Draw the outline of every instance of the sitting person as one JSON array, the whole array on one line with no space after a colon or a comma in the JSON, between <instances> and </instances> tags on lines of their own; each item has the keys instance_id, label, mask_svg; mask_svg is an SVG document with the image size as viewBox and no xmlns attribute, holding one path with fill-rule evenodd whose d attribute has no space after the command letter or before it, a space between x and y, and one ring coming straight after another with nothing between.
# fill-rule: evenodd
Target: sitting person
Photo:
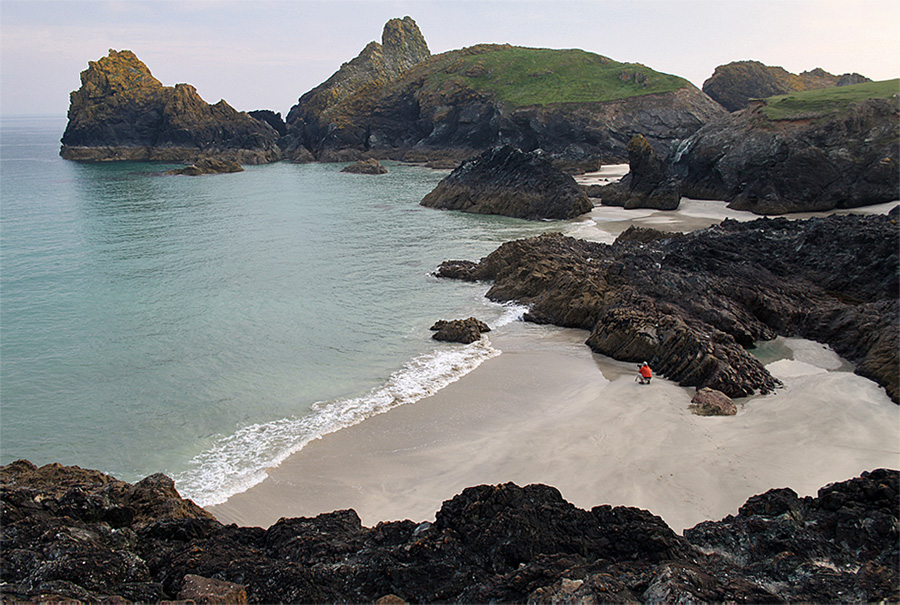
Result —
<instances>
[{"instance_id":1,"label":"sitting person","mask_svg":"<svg viewBox=\"0 0 900 605\"><path fill-rule=\"evenodd\" d=\"M652 371L647 362L644 362L639 368L638 375L636 379L642 384L649 384L651 380L652 375Z\"/></svg>"}]
</instances>

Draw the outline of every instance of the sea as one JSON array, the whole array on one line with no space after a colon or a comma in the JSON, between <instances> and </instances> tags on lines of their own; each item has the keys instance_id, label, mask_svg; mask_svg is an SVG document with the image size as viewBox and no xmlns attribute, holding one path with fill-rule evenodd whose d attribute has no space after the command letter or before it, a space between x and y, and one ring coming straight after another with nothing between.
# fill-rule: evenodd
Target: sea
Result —
<instances>
[{"instance_id":1,"label":"sea","mask_svg":"<svg viewBox=\"0 0 900 605\"><path fill-rule=\"evenodd\" d=\"M100 470L131 483L159 471L174 477L180 493L204 506L219 503L261 481L266 471L316 438L396 406L412 403L450 383L499 352L485 342L467 346L433 341L429 327L437 320L476 316L496 328L521 318L523 308L490 303L484 296L489 286L435 278L432 273L444 259L480 259L506 240L567 228L567 223L538 222L427 209L418 203L448 172L387 161L388 175L342 174L343 164L274 164L248 167L241 173L193 177L165 175L174 163L74 163L58 156L65 117L20 116L0 118L0 464L24 458L39 465L55 462Z\"/></svg>"}]
</instances>

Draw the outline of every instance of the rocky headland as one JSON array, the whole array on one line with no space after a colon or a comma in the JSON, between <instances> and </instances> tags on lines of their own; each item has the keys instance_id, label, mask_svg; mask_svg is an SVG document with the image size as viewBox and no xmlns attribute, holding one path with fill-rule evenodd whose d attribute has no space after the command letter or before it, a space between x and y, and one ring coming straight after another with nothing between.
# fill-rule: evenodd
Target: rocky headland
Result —
<instances>
[{"instance_id":1,"label":"rocky headland","mask_svg":"<svg viewBox=\"0 0 900 605\"><path fill-rule=\"evenodd\" d=\"M505 243L481 261L446 261L435 272L440 277L493 281L487 296L494 301L514 301L531 306L525 319L591 331L586 343L596 352L624 361L648 361L655 372L684 386L708 387L732 397L771 392L780 384L747 349L779 335L803 337L830 345L838 354L857 365L856 372L881 384L895 403L900 395L900 327L896 321L900 310L898 208L885 216L834 216L806 220L760 219L750 222L725 221L719 225L684 235L631 227L612 246L553 234Z\"/></svg>"},{"instance_id":2,"label":"rocky headland","mask_svg":"<svg viewBox=\"0 0 900 605\"><path fill-rule=\"evenodd\" d=\"M81 73L81 88L71 93L67 127L62 137L61 155L64 159L83 161L107 161L112 160L193 162L203 157L211 157L246 164L265 163L281 159L281 152L277 144L278 133L269 125L229 106L224 100L212 105L205 102L190 84L177 84L173 87L163 86L130 50L110 50L108 56L89 63L89 68Z\"/></svg>"},{"instance_id":3,"label":"rocky headland","mask_svg":"<svg viewBox=\"0 0 900 605\"><path fill-rule=\"evenodd\" d=\"M711 122L680 143L672 159L671 169L679 184L681 194L690 198L726 200L732 208L767 214L850 208L900 199L900 84L895 80L806 92L754 102L752 106Z\"/></svg>"},{"instance_id":4,"label":"rocky headland","mask_svg":"<svg viewBox=\"0 0 900 605\"><path fill-rule=\"evenodd\" d=\"M767 66L760 62L751 60L733 62L716 67L712 76L703 83L702 91L731 112L746 108L750 99L759 99L806 90L858 84L871 80L855 72L836 76L818 68L798 74L793 74L778 66Z\"/></svg>"},{"instance_id":5,"label":"rocky headland","mask_svg":"<svg viewBox=\"0 0 900 605\"><path fill-rule=\"evenodd\" d=\"M188 500L182 500L168 476L154 475L132 485L99 472L54 464L38 468L24 460L0 468L0 494L3 513L0 592L4 602L37 601L144 603L191 599L195 602L297 603L302 602L669 602L898 601L898 471L879 469L821 488L816 497L800 497L789 488L774 489L749 499L733 517L701 523L680 536L649 511L601 504L587 511L571 505L551 486L506 484L471 487L441 505L434 522L395 521L364 528L354 510L341 510L311 518L283 518L267 529L222 524Z\"/></svg>"},{"instance_id":6,"label":"rocky headland","mask_svg":"<svg viewBox=\"0 0 900 605\"><path fill-rule=\"evenodd\" d=\"M665 156L674 142L691 134L710 119L726 111L684 79L657 72L642 65L622 63L584 51L539 49L484 44L431 56L426 41L412 19L391 20L385 27L381 45L374 41L323 84L302 96L287 116L286 154L311 152L319 161L352 161L366 156L417 161L458 161L498 145L510 144L526 151L541 149L555 162L573 171L593 170L602 162L621 161L626 155L625 147L634 134L642 134Z\"/></svg>"},{"instance_id":7,"label":"rocky headland","mask_svg":"<svg viewBox=\"0 0 900 605\"><path fill-rule=\"evenodd\" d=\"M537 151L527 153L508 145L491 149L474 158L465 161L439 183L421 202L422 206L482 214L495 214L532 220L547 219L570 219L590 211L594 206L572 177L554 166Z\"/></svg>"}]
</instances>

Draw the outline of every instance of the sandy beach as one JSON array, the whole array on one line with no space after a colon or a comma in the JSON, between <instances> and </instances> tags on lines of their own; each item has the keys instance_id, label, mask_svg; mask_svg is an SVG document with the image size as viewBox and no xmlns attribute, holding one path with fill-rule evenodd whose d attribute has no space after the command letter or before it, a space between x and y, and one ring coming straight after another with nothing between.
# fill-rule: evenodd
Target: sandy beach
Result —
<instances>
[{"instance_id":1,"label":"sandy beach","mask_svg":"<svg viewBox=\"0 0 900 605\"><path fill-rule=\"evenodd\" d=\"M793 357L769 365L786 386L773 395L747 398L735 417L698 417L687 410L693 391L658 378L645 387L634 382L634 365L592 354L583 343L586 332L516 322L490 338L501 354L432 396L395 409L317 440L271 471L263 483L210 509L221 521L267 527L282 517L310 516L338 509L353 508L368 527L388 519L432 520L442 502L469 486L486 483L545 483L559 488L565 498L582 509L601 504L638 506L659 515L676 531L733 513L750 496L775 487L790 487L802 495L814 495L819 487L879 467L897 468L900 461L900 410L875 383L853 375L829 349L805 340L779 340L776 347Z\"/></svg>"},{"instance_id":2,"label":"sandy beach","mask_svg":"<svg viewBox=\"0 0 900 605\"><path fill-rule=\"evenodd\" d=\"M874 382L852 374L852 367L823 345L799 339L782 339L759 346L761 360L786 386L772 395L743 398L734 417L698 417L687 409L694 391L657 377L646 387L634 382L636 366L594 354L584 344L587 332L515 322L489 334L492 346L503 352L431 396L322 437L274 468L262 483L208 509L224 522L267 527L282 517L312 516L339 509L354 508L366 526L397 519L432 520L441 503L471 485L517 482L555 485L570 502L585 509L602 504L637 506L660 516L676 531L732 514L751 496L778 487L790 487L801 495L814 495L820 487L879 467L900 468L900 410ZM681 232L706 227L725 219L754 220L756 215L728 210L723 203L683 199L678 212L599 207L570 230L575 237L610 242L631 224ZM613 167L603 174L586 175L585 179L617 179L622 167ZM888 212L896 203L856 210L861 213Z\"/></svg>"}]
</instances>

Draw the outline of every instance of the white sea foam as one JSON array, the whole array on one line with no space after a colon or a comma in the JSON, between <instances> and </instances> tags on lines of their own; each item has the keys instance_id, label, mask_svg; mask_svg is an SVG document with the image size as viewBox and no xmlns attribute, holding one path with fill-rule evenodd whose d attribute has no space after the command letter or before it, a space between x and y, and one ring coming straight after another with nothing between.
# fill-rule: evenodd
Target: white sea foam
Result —
<instances>
[{"instance_id":1,"label":"white sea foam","mask_svg":"<svg viewBox=\"0 0 900 605\"><path fill-rule=\"evenodd\" d=\"M219 439L214 445L191 460L191 468L175 477L180 494L203 506L219 505L233 495L244 491L264 480L268 469L273 468L313 440L401 405L413 403L456 381L488 359L500 354L485 336L481 341L463 346L448 345L413 359L381 385L362 397L316 403L308 415L246 426L230 436ZM526 308L511 304L496 323L500 326L520 318Z\"/></svg>"}]
</instances>

